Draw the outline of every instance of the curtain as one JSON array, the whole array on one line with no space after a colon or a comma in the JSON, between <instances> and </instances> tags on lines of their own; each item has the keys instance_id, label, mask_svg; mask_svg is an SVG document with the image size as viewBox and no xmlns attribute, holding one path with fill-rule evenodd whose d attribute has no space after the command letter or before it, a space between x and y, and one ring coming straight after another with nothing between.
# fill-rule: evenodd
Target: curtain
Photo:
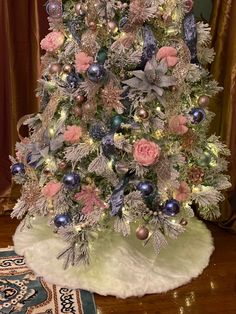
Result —
<instances>
[{"instance_id":1,"label":"curtain","mask_svg":"<svg viewBox=\"0 0 236 314\"><path fill-rule=\"evenodd\" d=\"M222 227L230 229L236 232L236 129L235 125L236 117L236 0L214 0L212 19L211 21L213 38L213 45L216 50L216 59L212 66L211 70L214 77L224 88L224 91L217 96L212 103L212 109L216 114L216 118L212 130L221 136L231 150L232 154L230 162L230 170L229 172L232 178L232 188L228 193L226 201L222 209L222 215L220 224Z\"/></svg>"},{"instance_id":2,"label":"curtain","mask_svg":"<svg viewBox=\"0 0 236 314\"><path fill-rule=\"evenodd\" d=\"M44 5L46 0L0 0L0 37L1 41L0 58L0 172L1 176L0 181L0 211L10 206L7 201L17 197L16 192L18 191L12 185L11 181L10 166L8 155L14 154L14 149L15 143L18 139L16 129L17 122L21 116L37 111L38 106L38 102L35 96L35 91L39 74L40 49L39 45L40 39L47 32L48 24L46 18Z\"/></svg>"}]
</instances>

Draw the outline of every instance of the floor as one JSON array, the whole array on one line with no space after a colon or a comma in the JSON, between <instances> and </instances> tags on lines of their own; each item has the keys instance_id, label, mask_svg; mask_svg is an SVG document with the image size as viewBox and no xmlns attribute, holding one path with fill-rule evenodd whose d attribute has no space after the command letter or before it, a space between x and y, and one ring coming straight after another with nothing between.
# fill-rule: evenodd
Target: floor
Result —
<instances>
[{"instance_id":1,"label":"floor","mask_svg":"<svg viewBox=\"0 0 236 314\"><path fill-rule=\"evenodd\" d=\"M208 226L212 232L215 240L215 245L216 249L213 255L209 266L200 277L192 281L192 283L170 292L163 294L146 296L142 298L132 298L125 300L121 300L111 297L107 297L95 296L97 306L98 310L98 314L188 314L208 314L212 313L223 314L236 314L236 235L220 229L214 225L209 224ZM12 235L18 223L16 220L11 221L8 216L0 217L0 247L6 247L12 244Z\"/></svg>"}]
</instances>

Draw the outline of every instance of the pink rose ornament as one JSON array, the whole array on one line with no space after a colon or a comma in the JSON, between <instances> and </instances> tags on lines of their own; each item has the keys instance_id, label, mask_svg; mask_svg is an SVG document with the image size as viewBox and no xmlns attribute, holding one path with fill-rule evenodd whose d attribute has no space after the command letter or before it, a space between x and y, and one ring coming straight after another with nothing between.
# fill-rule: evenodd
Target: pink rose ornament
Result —
<instances>
[{"instance_id":1,"label":"pink rose ornament","mask_svg":"<svg viewBox=\"0 0 236 314\"><path fill-rule=\"evenodd\" d=\"M178 135L183 135L188 132L188 127L186 125L188 121L186 117L182 115L178 115L170 118L169 123L169 128L170 132L171 132Z\"/></svg>"},{"instance_id":2,"label":"pink rose ornament","mask_svg":"<svg viewBox=\"0 0 236 314\"><path fill-rule=\"evenodd\" d=\"M178 63L179 59L177 56L177 50L175 48L171 47L161 47L157 53L156 57L157 61L165 61L168 67L173 67Z\"/></svg>"},{"instance_id":3,"label":"pink rose ornament","mask_svg":"<svg viewBox=\"0 0 236 314\"><path fill-rule=\"evenodd\" d=\"M161 150L159 146L155 143L151 141L149 141L145 139L140 139L142 140L137 141L134 145L133 155L135 160L136 161L141 165L146 166L150 166L156 163L159 159Z\"/></svg>"},{"instance_id":4,"label":"pink rose ornament","mask_svg":"<svg viewBox=\"0 0 236 314\"><path fill-rule=\"evenodd\" d=\"M65 40L64 34L60 32L54 31L50 33L41 41L41 47L42 49L47 51L48 52L53 52L59 49L63 44Z\"/></svg>"}]
</instances>

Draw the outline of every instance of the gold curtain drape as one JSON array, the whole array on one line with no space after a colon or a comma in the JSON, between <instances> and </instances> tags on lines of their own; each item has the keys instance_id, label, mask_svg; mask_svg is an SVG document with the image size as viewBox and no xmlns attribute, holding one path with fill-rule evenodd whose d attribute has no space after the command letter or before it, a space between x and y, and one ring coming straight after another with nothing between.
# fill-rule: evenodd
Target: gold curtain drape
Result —
<instances>
[{"instance_id":1,"label":"gold curtain drape","mask_svg":"<svg viewBox=\"0 0 236 314\"><path fill-rule=\"evenodd\" d=\"M10 165L8 155L13 154L15 143L18 139L17 137L16 126L18 119L25 114L37 111L38 103L35 94L35 90L39 73L40 47L39 45L40 39L46 31L48 24L46 20L45 8L43 6L46 0L0 0L0 36L1 40L0 59L0 172L1 176L0 181L0 211L9 206L6 202L14 196L15 192L11 185Z\"/></svg>"},{"instance_id":2,"label":"gold curtain drape","mask_svg":"<svg viewBox=\"0 0 236 314\"><path fill-rule=\"evenodd\" d=\"M232 188L228 193L228 197L222 209L221 226L232 230L236 232L236 125L235 127L236 119L236 0L214 0L213 5L214 3L211 23L213 38L213 45L216 51L216 57L211 69L214 78L224 87L224 91L217 96L212 103L212 109L216 114L215 123L213 127L213 130L217 132L227 144L230 149L231 149L232 155L230 162L230 174L232 178Z\"/></svg>"}]
</instances>

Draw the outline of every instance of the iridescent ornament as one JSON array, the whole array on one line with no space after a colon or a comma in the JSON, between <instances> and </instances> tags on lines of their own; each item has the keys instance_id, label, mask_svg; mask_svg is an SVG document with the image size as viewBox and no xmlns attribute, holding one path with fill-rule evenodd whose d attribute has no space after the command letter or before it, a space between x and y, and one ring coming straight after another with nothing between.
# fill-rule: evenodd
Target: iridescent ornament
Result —
<instances>
[{"instance_id":1,"label":"iridescent ornament","mask_svg":"<svg viewBox=\"0 0 236 314\"><path fill-rule=\"evenodd\" d=\"M67 163L63 161L58 164L59 169L63 170L67 167Z\"/></svg>"},{"instance_id":2,"label":"iridescent ornament","mask_svg":"<svg viewBox=\"0 0 236 314\"><path fill-rule=\"evenodd\" d=\"M79 105L83 104L86 100L86 98L82 95L80 94L78 95L74 98L75 102Z\"/></svg>"},{"instance_id":3,"label":"iridescent ornament","mask_svg":"<svg viewBox=\"0 0 236 314\"><path fill-rule=\"evenodd\" d=\"M136 114L139 118L143 120L147 120L149 117L149 113L146 109L142 108L138 108L140 109L137 109Z\"/></svg>"},{"instance_id":4,"label":"iridescent ornament","mask_svg":"<svg viewBox=\"0 0 236 314\"><path fill-rule=\"evenodd\" d=\"M70 74L72 72L73 68L73 66L69 64L65 64L63 67L63 72L67 74Z\"/></svg>"},{"instance_id":5,"label":"iridescent ornament","mask_svg":"<svg viewBox=\"0 0 236 314\"><path fill-rule=\"evenodd\" d=\"M102 65L98 63L94 63L88 68L87 73L87 75L90 81L97 83L101 82L106 76L106 71L103 65Z\"/></svg>"},{"instance_id":6,"label":"iridescent ornament","mask_svg":"<svg viewBox=\"0 0 236 314\"><path fill-rule=\"evenodd\" d=\"M62 16L63 10L61 0L49 0L46 6L46 10L48 14L51 18L60 18Z\"/></svg>"},{"instance_id":7,"label":"iridescent ornament","mask_svg":"<svg viewBox=\"0 0 236 314\"><path fill-rule=\"evenodd\" d=\"M193 108L190 112L189 114L191 115L193 119L193 123L196 124L198 124L202 122L206 119L206 113L204 109L200 108Z\"/></svg>"},{"instance_id":8,"label":"iridescent ornament","mask_svg":"<svg viewBox=\"0 0 236 314\"><path fill-rule=\"evenodd\" d=\"M210 100L209 96L203 95L198 98L198 102L199 106L203 106L205 107L209 105Z\"/></svg>"},{"instance_id":9,"label":"iridescent ornament","mask_svg":"<svg viewBox=\"0 0 236 314\"><path fill-rule=\"evenodd\" d=\"M142 226L143 227L139 227L136 231L136 237L140 240L146 240L149 236L149 231L146 227Z\"/></svg>"},{"instance_id":10,"label":"iridescent ornament","mask_svg":"<svg viewBox=\"0 0 236 314\"><path fill-rule=\"evenodd\" d=\"M184 219L183 218L180 222L181 225L183 226L187 226L188 225L188 221L187 221Z\"/></svg>"},{"instance_id":11,"label":"iridescent ornament","mask_svg":"<svg viewBox=\"0 0 236 314\"><path fill-rule=\"evenodd\" d=\"M115 33L119 30L118 29L117 24L113 21L109 21L107 25L110 32Z\"/></svg>"},{"instance_id":12,"label":"iridescent ornament","mask_svg":"<svg viewBox=\"0 0 236 314\"><path fill-rule=\"evenodd\" d=\"M166 202L163 207L162 211L165 215L169 216L173 216L177 215L180 211L180 204L177 200L173 199L167 201Z\"/></svg>"},{"instance_id":13,"label":"iridescent ornament","mask_svg":"<svg viewBox=\"0 0 236 314\"><path fill-rule=\"evenodd\" d=\"M58 74L60 73L62 68L60 64L58 63L54 63L49 66L49 70L50 74Z\"/></svg>"},{"instance_id":14,"label":"iridescent ornament","mask_svg":"<svg viewBox=\"0 0 236 314\"><path fill-rule=\"evenodd\" d=\"M54 225L58 228L62 227L66 227L67 225L71 223L71 218L69 214L65 213L66 214L60 214L56 216L55 215L54 221Z\"/></svg>"},{"instance_id":15,"label":"iridescent ornament","mask_svg":"<svg viewBox=\"0 0 236 314\"><path fill-rule=\"evenodd\" d=\"M80 175L78 173L72 172L70 173L68 173L64 175L63 179L63 183L66 188L72 190L78 188L80 184L81 178L80 180Z\"/></svg>"},{"instance_id":16,"label":"iridescent ornament","mask_svg":"<svg viewBox=\"0 0 236 314\"><path fill-rule=\"evenodd\" d=\"M79 118L82 118L83 112L82 108L80 107L82 106L76 106L75 108L74 106L73 112L74 110L74 114Z\"/></svg>"},{"instance_id":17,"label":"iridescent ornament","mask_svg":"<svg viewBox=\"0 0 236 314\"><path fill-rule=\"evenodd\" d=\"M149 196L154 192L155 188L152 182L146 181L142 181L144 182L140 182L137 186L137 189L141 192L143 196Z\"/></svg>"},{"instance_id":18,"label":"iridescent ornament","mask_svg":"<svg viewBox=\"0 0 236 314\"><path fill-rule=\"evenodd\" d=\"M17 164L13 164L11 168L11 173L14 175L21 175L25 174L25 167L23 163L15 163Z\"/></svg>"},{"instance_id":19,"label":"iridescent ornament","mask_svg":"<svg viewBox=\"0 0 236 314\"><path fill-rule=\"evenodd\" d=\"M82 17L86 15L87 10L86 10L85 6L78 2L78 3L75 4L75 11L77 15Z\"/></svg>"}]
</instances>

